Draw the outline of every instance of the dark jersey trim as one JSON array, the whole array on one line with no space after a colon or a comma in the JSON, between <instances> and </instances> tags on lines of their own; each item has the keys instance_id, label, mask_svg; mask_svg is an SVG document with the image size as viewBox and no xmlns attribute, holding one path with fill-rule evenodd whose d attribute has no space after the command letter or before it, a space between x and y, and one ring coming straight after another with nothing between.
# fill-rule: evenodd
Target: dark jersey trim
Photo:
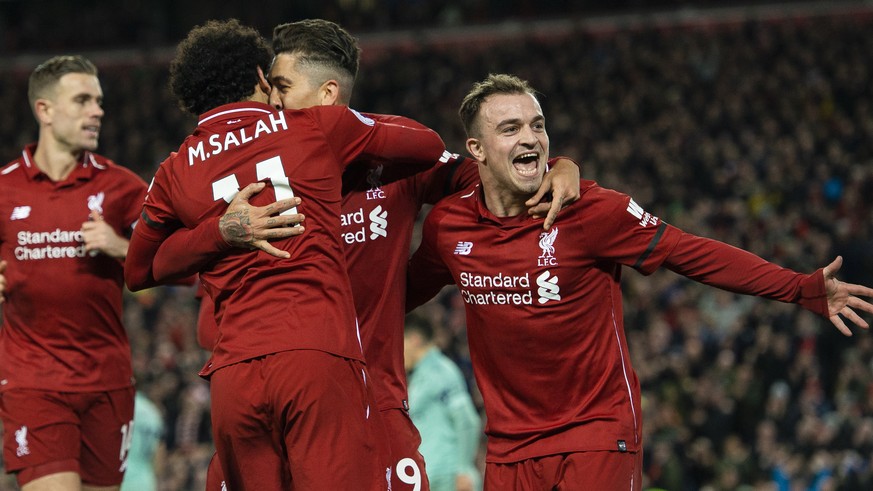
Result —
<instances>
[{"instance_id":1,"label":"dark jersey trim","mask_svg":"<svg viewBox=\"0 0 873 491\"><path fill-rule=\"evenodd\" d=\"M458 168L463 161L464 163L465 157L459 155L450 165L450 171L447 175L444 185L444 189L443 196L450 196L461 189L454 189L453 184L453 178L456 173Z\"/></svg>"},{"instance_id":2,"label":"dark jersey trim","mask_svg":"<svg viewBox=\"0 0 873 491\"><path fill-rule=\"evenodd\" d=\"M157 222L151 219L143 209L141 216L141 220L145 223L152 228L162 230L170 228L170 225L166 223Z\"/></svg>"},{"instance_id":3,"label":"dark jersey trim","mask_svg":"<svg viewBox=\"0 0 873 491\"><path fill-rule=\"evenodd\" d=\"M666 222L661 222L660 226L644 252L641 255L633 266L636 270L637 269L641 268L646 259L651 255L665 231L666 229Z\"/></svg>"}]
</instances>

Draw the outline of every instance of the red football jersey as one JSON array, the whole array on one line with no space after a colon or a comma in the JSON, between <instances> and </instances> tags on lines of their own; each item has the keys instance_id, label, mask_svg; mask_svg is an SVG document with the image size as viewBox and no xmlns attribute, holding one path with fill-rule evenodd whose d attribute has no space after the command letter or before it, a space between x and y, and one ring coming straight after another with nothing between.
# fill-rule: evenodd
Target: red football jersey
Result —
<instances>
[{"instance_id":1,"label":"red football jersey","mask_svg":"<svg viewBox=\"0 0 873 491\"><path fill-rule=\"evenodd\" d=\"M364 352L372 379L379 409L400 408L408 409L406 379L403 355L403 335L405 311L406 270L413 230L419 212L423 204L433 204L443 197L473 185L479 179L476 161L453 154L445 154L439 163L431 169L407 178L383 183L382 168L350 167L343 176L343 196L340 234L345 250L357 314L359 319Z\"/></svg>"},{"instance_id":2,"label":"red football jersey","mask_svg":"<svg viewBox=\"0 0 873 491\"><path fill-rule=\"evenodd\" d=\"M143 218L147 240L161 240L178 227L192 228L208 217L221 216L237 190L254 181L268 180L273 190L260 193L251 202L260 207L270 200L298 196L304 201L297 211L307 216L305 235L278 241L273 244L291 253L290 259L279 259L259 251L233 251L212 263L200 276L205 289L217 306L217 320L220 332L210 363L203 369L203 376L226 365L267 354L292 349L315 349L354 359L362 359L350 286L339 231L341 175L346 166L355 159L433 165L444 151L441 139L432 131L376 122L344 106L322 106L296 111L280 111L260 103L237 103L220 107L203 115L196 130L171 157L161 164L146 200Z\"/></svg>"},{"instance_id":3,"label":"red football jersey","mask_svg":"<svg viewBox=\"0 0 873 491\"><path fill-rule=\"evenodd\" d=\"M126 236L139 215L147 185L132 172L97 154L85 151L82 161L64 181L55 182L37 168L33 161L34 144L24 149L21 157L4 167L0 174L0 258L7 261L5 302L2 306L3 326L0 330L0 389L25 388L74 392L118 389L133 385L129 343L121 320L123 277L122 262L102 254L94 256L85 253L81 228L92 210L97 210L119 235Z\"/></svg>"},{"instance_id":4,"label":"red football jersey","mask_svg":"<svg viewBox=\"0 0 873 491\"><path fill-rule=\"evenodd\" d=\"M484 400L487 417L488 462L505 463L560 453L597 450L636 451L641 449L641 417L639 380L631 367L624 330L620 280L622 266L629 266L647 275L662 265L704 283L740 292L798 304L825 316L827 309L821 270L808 276L787 270L727 244L687 234L651 215L626 195L600 187L591 181L581 180L581 199L562 211L552 229L544 233L541 222L524 216L497 218L486 209L480 189L440 201L425 221L422 244L410 262L408 308L412 308L432 297L444 284L456 283L466 306L468 339L475 375Z\"/></svg>"},{"instance_id":5,"label":"red football jersey","mask_svg":"<svg viewBox=\"0 0 873 491\"><path fill-rule=\"evenodd\" d=\"M567 452L590 450L640 450L641 418L639 381L631 366L622 321L621 291L619 283L622 265L634 266L646 273L656 270L679 237L679 231L648 215L642 221L628 197L584 181L581 199L564 209L552 229L544 233L541 220L534 220L525 215L500 219L489 212L483 203L480 188L444 200L433 209L425 221L422 245L413 257L409 270L410 306L418 305L446 283L456 283L466 306L468 339L476 379L484 400L487 419L488 461L502 463Z\"/></svg>"}]
</instances>

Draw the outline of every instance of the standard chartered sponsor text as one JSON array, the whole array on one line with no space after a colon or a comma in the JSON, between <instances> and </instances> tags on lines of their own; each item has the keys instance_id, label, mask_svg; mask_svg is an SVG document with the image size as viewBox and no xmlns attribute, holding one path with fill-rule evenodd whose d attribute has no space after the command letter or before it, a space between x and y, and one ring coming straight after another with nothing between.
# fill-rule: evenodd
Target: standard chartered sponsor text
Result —
<instances>
[{"instance_id":1,"label":"standard chartered sponsor text","mask_svg":"<svg viewBox=\"0 0 873 491\"><path fill-rule=\"evenodd\" d=\"M85 257L86 253L81 230L65 231L58 228L53 231L42 232L20 231L17 235L17 241L19 245L14 251L16 259L21 261L32 260Z\"/></svg>"},{"instance_id":2,"label":"standard chartered sponsor text","mask_svg":"<svg viewBox=\"0 0 873 491\"><path fill-rule=\"evenodd\" d=\"M462 297L466 303L480 305L532 305L532 293L530 289L530 279L528 274L520 275L507 275L501 272L493 275L483 275L466 272L461 272L459 276L460 290ZM472 292L466 288L499 289L518 289L523 291L496 291Z\"/></svg>"}]
</instances>

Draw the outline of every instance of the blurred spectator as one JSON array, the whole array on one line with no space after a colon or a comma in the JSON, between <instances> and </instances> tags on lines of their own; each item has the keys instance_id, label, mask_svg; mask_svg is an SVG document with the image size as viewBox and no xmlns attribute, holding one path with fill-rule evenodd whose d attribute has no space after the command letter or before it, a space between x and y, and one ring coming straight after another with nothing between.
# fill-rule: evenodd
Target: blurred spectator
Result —
<instances>
[{"instance_id":1,"label":"blurred spectator","mask_svg":"<svg viewBox=\"0 0 873 491\"><path fill-rule=\"evenodd\" d=\"M434 344L431 320L423 317L408 316L404 334L404 354L408 380L410 416L420 432L422 441L420 451L424 457L430 488L434 491L473 491L481 488L481 477L476 464L476 457L482 434L481 420L473 403L462 374L455 363L443 354Z\"/></svg>"},{"instance_id":2,"label":"blurred spectator","mask_svg":"<svg viewBox=\"0 0 873 491\"><path fill-rule=\"evenodd\" d=\"M164 441L164 425L163 416L155 404L151 402L146 394L137 390L135 400L133 430L124 478L121 489L125 491L158 491L158 476L162 475L166 456L166 447Z\"/></svg>"}]
</instances>

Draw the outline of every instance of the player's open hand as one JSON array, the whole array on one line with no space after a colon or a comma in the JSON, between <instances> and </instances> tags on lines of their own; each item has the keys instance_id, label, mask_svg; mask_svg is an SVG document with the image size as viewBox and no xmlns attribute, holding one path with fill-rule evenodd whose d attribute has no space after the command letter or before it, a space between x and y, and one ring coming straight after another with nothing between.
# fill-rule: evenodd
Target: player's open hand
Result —
<instances>
[{"instance_id":1,"label":"player's open hand","mask_svg":"<svg viewBox=\"0 0 873 491\"><path fill-rule=\"evenodd\" d=\"M579 186L580 174L579 166L570 159L557 159L550 170L545 175L542 183L536 194L525 203L529 208L528 214L535 217L545 217L544 224L544 229L549 230L554 223L560 210L580 198L580 190ZM550 191L552 198L551 202L541 202Z\"/></svg>"},{"instance_id":2,"label":"player's open hand","mask_svg":"<svg viewBox=\"0 0 873 491\"><path fill-rule=\"evenodd\" d=\"M302 201L296 197L277 201L262 207L253 206L249 201L251 197L264 190L265 182L255 182L243 188L231 202L225 214L220 218L219 226L222 237L229 244L235 247L251 249L259 249L279 258L287 258L291 255L286 251L274 247L269 241L300 235L304 232L304 227L300 223L305 219L304 215L296 213L280 214L298 206Z\"/></svg>"},{"instance_id":3,"label":"player's open hand","mask_svg":"<svg viewBox=\"0 0 873 491\"><path fill-rule=\"evenodd\" d=\"M841 315L858 326L865 329L869 327L868 323L861 318L855 310L858 309L873 314L873 304L861 299L859 296L873 298L873 288L855 284L846 283L838 280L835 275L842 265L842 256L837 256L835 260L823 269L825 288L827 295L830 321L845 335L850 337L852 333L841 317Z\"/></svg>"}]
</instances>

